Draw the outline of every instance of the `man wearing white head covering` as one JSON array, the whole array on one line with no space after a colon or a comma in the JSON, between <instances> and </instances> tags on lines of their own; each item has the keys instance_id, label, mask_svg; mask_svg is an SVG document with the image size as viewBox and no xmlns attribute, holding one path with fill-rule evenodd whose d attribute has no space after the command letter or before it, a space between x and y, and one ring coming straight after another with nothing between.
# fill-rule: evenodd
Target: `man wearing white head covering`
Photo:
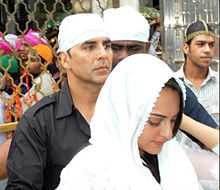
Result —
<instances>
[{"instance_id":1,"label":"man wearing white head covering","mask_svg":"<svg viewBox=\"0 0 220 190\"><path fill-rule=\"evenodd\" d=\"M112 41L113 57L113 67L117 65L118 63L119 62L128 56L133 54L140 53L146 53L148 50L149 44L149 40L148 42L150 27L148 22L143 15L131 7L127 6L123 6L125 7L115 8L111 8L104 11L103 15L104 21L106 25L109 32L110 37Z\"/></svg>"},{"instance_id":2,"label":"man wearing white head covering","mask_svg":"<svg viewBox=\"0 0 220 190\"><path fill-rule=\"evenodd\" d=\"M108 29L110 37L112 41L113 57L113 68L122 60L128 56L133 54L140 53L147 53L149 45L148 39L149 37L149 33L150 27L147 21L144 16L134 9L128 6L117 8L111 8L104 11L103 15L104 21ZM184 113L197 121L198 121L214 128L218 127L217 123L213 119L198 101L194 93L187 87L186 88L187 92L186 105L184 109Z\"/></svg>"},{"instance_id":3,"label":"man wearing white head covering","mask_svg":"<svg viewBox=\"0 0 220 190\"><path fill-rule=\"evenodd\" d=\"M61 23L59 28L58 41L59 48L58 49L60 63L66 71L67 77L60 91L41 100L36 104L25 112L18 125L10 149L8 160L8 183L6 189L9 190L19 189L24 190L53 190L58 186L60 173L61 171L81 148L87 145L90 134L89 123L93 112L97 97L102 86L112 69L112 56L111 43L106 31L102 18L95 14L79 14L67 16Z\"/></svg>"},{"instance_id":4,"label":"man wearing white head covering","mask_svg":"<svg viewBox=\"0 0 220 190\"><path fill-rule=\"evenodd\" d=\"M199 190L200 188L195 172L188 158L175 140L171 140L173 136L178 130L181 119L183 108L184 87L178 79L170 81L174 74L165 63L157 58L146 54L137 54L129 57L125 59L115 68L106 81L98 97L93 117L90 124L91 130L91 144L79 152L61 173L61 182L57 190L67 190L76 189L89 190L93 189L98 190L143 190L147 189L154 190L184 190L188 189ZM154 158L155 162L150 164L141 158L141 154L148 153L148 162ZM159 79L157 75L158 68L162 71ZM157 173L158 179L152 173L158 169ZM76 178L78 180L71 180Z\"/></svg>"}]
</instances>

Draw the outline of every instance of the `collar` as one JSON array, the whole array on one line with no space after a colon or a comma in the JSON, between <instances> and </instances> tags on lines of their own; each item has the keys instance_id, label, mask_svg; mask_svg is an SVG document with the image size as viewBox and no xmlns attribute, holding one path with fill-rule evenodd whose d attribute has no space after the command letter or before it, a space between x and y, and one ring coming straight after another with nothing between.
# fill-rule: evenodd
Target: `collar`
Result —
<instances>
[{"instance_id":1,"label":"collar","mask_svg":"<svg viewBox=\"0 0 220 190\"><path fill-rule=\"evenodd\" d=\"M209 71L207 79L211 78L209 79L211 79L215 81L219 80L218 79L218 76L214 70L212 70L209 66ZM208 78L208 77L209 77L210 78Z\"/></svg>"},{"instance_id":2,"label":"collar","mask_svg":"<svg viewBox=\"0 0 220 190\"><path fill-rule=\"evenodd\" d=\"M217 81L218 77L216 74L215 70L214 72L209 66L209 69L208 74L205 80L206 81L210 80ZM188 80L185 75L184 72L184 63L178 71L177 70L178 77L184 80L184 81L187 80Z\"/></svg>"},{"instance_id":3,"label":"collar","mask_svg":"<svg viewBox=\"0 0 220 190\"><path fill-rule=\"evenodd\" d=\"M70 92L67 79L66 80L65 78L64 83L60 91L58 98L58 104L56 113L56 117L57 119L67 116L71 114L75 108Z\"/></svg>"}]
</instances>

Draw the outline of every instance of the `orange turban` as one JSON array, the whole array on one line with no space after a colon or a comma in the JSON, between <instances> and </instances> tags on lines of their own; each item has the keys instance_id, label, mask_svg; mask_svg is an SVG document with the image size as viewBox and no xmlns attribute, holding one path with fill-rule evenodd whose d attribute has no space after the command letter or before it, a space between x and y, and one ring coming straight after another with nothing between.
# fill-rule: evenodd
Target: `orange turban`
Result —
<instances>
[{"instance_id":1,"label":"orange turban","mask_svg":"<svg viewBox=\"0 0 220 190\"><path fill-rule=\"evenodd\" d=\"M48 63L50 63L48 64L52 63L53 57L53 53L52 48L47 45L43 44L39 44L33 47L33 49L35 49L38 55L42 58Z\"/></svg>"}]
</instances>

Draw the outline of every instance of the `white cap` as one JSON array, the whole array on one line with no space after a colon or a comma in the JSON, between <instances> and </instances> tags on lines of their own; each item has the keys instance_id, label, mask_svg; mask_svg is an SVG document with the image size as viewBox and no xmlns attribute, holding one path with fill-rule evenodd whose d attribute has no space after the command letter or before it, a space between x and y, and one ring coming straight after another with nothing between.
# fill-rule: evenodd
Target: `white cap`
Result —
<instances>
[{"instance_id":1,"label":"white cap","mask_svg":"<svg viewBox=\"0 0 220 190\"><path fill-rule=\"evenodd\" d=\"M111 8L104 11L104 16L103 16L105 24L108 29L110 35L110 39L113 41L122 40L131 40L144 42L148 42L150 27L148 22L142 14L137 11L133 8L128 6L123 6L125 7L115 8Z\"/></svg>"},{"instance_id":2,"label":"white cap","mask_svg":"<svg viewBox=\"0 0 220 190\"><path fill-rule=\"evenodd\" d=\"M103 20L98 14L88 13L81 13L79 14L71 15L64 18L61 23L59 27L58 39L58 43L59 49L58 47L57 53L61 52L65 52L70 49L76 45L80 43L82 43L93 38L102 37L109 37L107 34L107 30L105 29Z\"/></svg>"}]
</instances>

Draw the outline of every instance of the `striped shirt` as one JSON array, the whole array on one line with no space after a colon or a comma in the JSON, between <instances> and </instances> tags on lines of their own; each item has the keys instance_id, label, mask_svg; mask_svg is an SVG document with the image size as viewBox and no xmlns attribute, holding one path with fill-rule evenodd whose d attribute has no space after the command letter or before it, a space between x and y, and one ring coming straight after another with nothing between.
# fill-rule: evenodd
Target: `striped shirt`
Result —
<instances>
[{"instance_id":1,"label":"striped shirt","mask_svg":"<svg viewBox=\"0 0 220 190\"><path fill-rule=\"evenodd\" d=\"M210 115L212 115L216 122L219 124L219 73L214 71L209 67L209 71L208 75L201 85L200 88L201 89L196 89L196 88L191 81L187 79L184 73L183 66L176 72L177 76L177 77L182 78L187 86L194 92L198 99L198 100L204 107Z\"/></svg>"}]
</instances>

